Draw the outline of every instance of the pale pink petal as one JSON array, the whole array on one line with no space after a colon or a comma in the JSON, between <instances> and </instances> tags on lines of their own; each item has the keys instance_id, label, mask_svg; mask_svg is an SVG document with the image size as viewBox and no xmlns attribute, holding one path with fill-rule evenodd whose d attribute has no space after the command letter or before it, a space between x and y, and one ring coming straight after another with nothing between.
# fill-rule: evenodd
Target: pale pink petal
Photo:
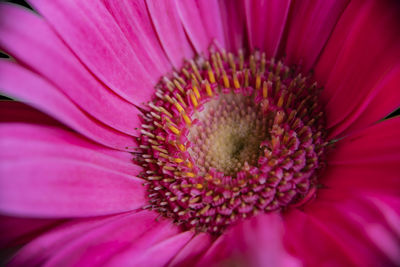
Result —
<instances>
[{"instance_id":1,"label":"pale pink petal","mask_svg":"<svg viewBox=\"0 0 400 267\"><path fill-rule=\"evenodd\" d=\"M286 42L285 52L288 63L293 64L300 65L303 71L309 71L314 65L317 59L324 47L343 12L350 0L342 0L338 1L334 0L320 0L316 1L308 0L303 1L294 1L291 12L291 17L289 17L287 43Z\"/></svg>"},{"instance_id":2,"label":"pale pink petal","mask_svg":"<svg viewBox=\"0 0 400 267\"><path fill-rule=\"evenodd\" d=\"M283 239L284 231L282 219L278 214L263 214L247 220L245 220L229 229L218 238L197 264L197 266L229 266L233 264L240 266L300 266L300 262L289 254L283 246Z\"/></svg>"},{"instance_id":3,"label":"pale pink petal","mask_svg":"<svg viewBox=\"0 0 400 267\"><path fill-rule=\"evenodd\" d=\"M0 114L2 114L0 118L0 122L22 122L39 124L57 126L63 128L68 128L51 117L23 103L15 101L9 100L11 101L5 100L0 101Z\"/></svg>"},{"instance_id":4,"label":"pale pink petal","mask_svg":"<svg viewBox=\"0 0 400 267\"><path fill-rule=\"evenodd\" d=\"M161 240L157 235L153 234L134 244L125 251L114 257L106 266L166 266L176 255L190 240L193 237L194 233L190 231L184 231L186 232L177 233L167 239L166 239L164 234ZM171 232L168 233L170 236Z\"/></svg>"},{"instance_id":5,"label":"pale pink petal","mask_svg":"<svg viewBox=\"0 0 400 267\"><path fill-rule=\"evenodd\" d=\"M285 233L285 245L289 252L301 259L304 266L356 266L361 262L353 255L351 250L347 251L343 242L339 241L333 233L322 224L307 214L296 209L293 209L286 213L284 219L286 232Z\"/></svg>"},{"instance_id":6,"label":"pale pink petal","mask_svg":"<svg viewBox=\"0 0 400 267\"><path fill-rule=\"evenodd\" d=\"M41 158L44 162L48 159L68 159L85 162L123 174L137 176L142 168L132 163L133 156L129 153L113 150L93 143L72 132L55 127L49 126L41 126L32 124L12 123L2 123L0 126L0 159L17 161L24 160L28 154L30 158Z\"/></svg>"},{"instance_id":7,"label":"pale pink petal","mask_svg":"<svg viewBox=\"0 0 400 267\"><path fill-rule=\"evenodd\" d=\"M267 57L272 57L276 56L286 23L289 10L291 4L291 0L268 0L270 1L262 0L245 0L246 20L250 48L260 50L266 53Z\"/></svg>"},{"instance_id":8,"label":"pale pink petal","mask_svg":"<svg viewBox=\"0 0 400 267\"><path fill-rule=\"evenodd\" d=\"M151 67L141 62L130 45L126 37L115 21L105 7L100 1L87 1L81 2L57 0L32 0L30 2L33 6L51 25L79 58L89 69L101 81L107 86L125 98L131 97L133 103L138 103L149 100L152 93L152 88L161 74L153 75L148 75L155 72Z\"/></svg>"},{"instance_id":9,"label":"pale pink petal","mask_svg":"<svg viewBox=\"0 0 400 267\"><path fill-rule=\"evenodd\" d=\"M338 135L345 135L357 130L365 128L380 120L388 115L395 110L400 107L400 91L398 87L400 83L400 65L398 65L383 77L384 78L378 82L365 98L361 105L357 106L355 111L354 111L348 116L342 122L331 129L329 136L333 138Z\"/></svg>"},{"instance_id":10,"label":"pale pink petal","mask_svg":"<svg viewBox=\"0 0 400 267\"><path fill-rule=\"evenodd\" d=\"M11 215L50 218L92 216L110 214L132 210L142 207L146 202L143 180L98 166L91 163L79 161L72 159L31 157L27 154L25 158L13 159L2 158L0 165L0 212Z\"/></svg>"},{"instance_id":11,"label":"pale pink petal","mask_svg":"<svg viewBox=\"0 0 400 267\"><path fill-rule=\"evenodd\" d=\"M203 52L207 52L207 48L208 48L212 40L207 34L206 30L202 22L202 18L200 13L197 8L196 1L192 0L183 1L175 0L175 4L177 12L180 18L181 22L185 29L186 33L197 53L200 54ZM205 16L209 16L208 14Z\"/></svg>"},{"instance_id":12,"label":"pale pink petal","mask_svg":"<svg viewBox=\"0 0 400 267\"><path fill-rule=\"evenodd\" d=\"M82 109L100 121L113 128L128 134L135 134L134 128L139 124L138 111L135 106L123 99L106 88L93 77L85 68L74 55L47 25L44 20L31 12L15 6L16 5L2 4L0 8L0 45L3 49L51 82L60 90L66 94L70 99ZM132 95L138 95L140 87L132 86L132 83L129 88L135 87L136 91L131 92ZM14 22L17 17L20 23ZM151 91L151 85L147 89ZM137 105L141 102L136 101Z\"/></svg>"},{"instance_id":13,"label":"pale pink petal","mask_svg":"<svg viewBox=\"0 0 400 267\"><path fill-rule=\"evenodd\" d=\"M347 190L358 191L379 192L389 194L398 194L400 191L400 181L399 177L400 169L400 138L400 116L386 120L341 140L335 144L330 155L327 168L320 181L325 186L337 190Z\"/></svg>"},{"instance_id":14,"label":"pale pink petal","mask_svg":"<svg viewBox=\"0 0 400 267\"><path fill-rule=\"evenodd\" d=\"M3 94L11 96L23 101L28 104L52 116L79 132L83 135L104 145L122 150L126 150L127 148L136 146L132 136L116 131L100 123L89 117L77 107L58 90L39 76L20 66L14 63L5 61L0 61L0 82L1 86L0 90Z\"/></svg>"},{"instance_id":15,"label":"pale pink petal","mask_svg":"<svg viewBox=\"0 0 400 267\"><path fill-rule=\"evenodd\" d=\"M45 219L19 218L0 215L0 249L3 249L5 247L15 247L20 246L28 242L37 236L50 229L58 225L63 222L63 220Z\"/></svg>"},{"instance_id":16,"label":"pale pink petal","mask_svg":"<svg viewBox=\"0 0 400 267\"><path fill-rule=\"evenodd\" d=\"M167 58L160 44L148 13L144 0L131 1L127 0L116 1L108 0L103 0L104 3L108 10L112 15L125 35L131 46L141 63L146 65L149 70L149 75L159 80L160 75L169 72L172 67Z\"/></svg>"},{"instance_id":17,"label":"pale pink petal","mask_svg":"<svg viewBox=\"0 0 400 267\"><path fill-rule=\"evenodd\" d=\"M240 0L219 0L222 23L225 37L226 46L229 51L236 53L239 49L243 49L245 42L244 43L245 35L245 18L244 3Z\"/></svg>"},{"instance_id":18,"label":"pale pink petal","mask_svg":"<svg viewBox=\"0 0 400 267\"><path fill-rule=\"evenodd\" d=\"M377 91L377 86L396 65L400 56L400 29L398 21L399 6L390 4L386 1L362 1L358 2L351 2L344 12L323 52L315 70L316 78L325 86L322 95L322 99L326 104L327 126L329 128L339 125L362 105L373 89Z\"/></svg>"},{"instance_id":19,"label":"pale pink petal","mask_svg":"<svg viewBox=\"0 0 400 267\"><path fill-rule=\"evenodd\" d=\"M216 0L198 0L194 2L197 4L198 11L207 35L209 39L215 39L217 43L226 49L226 43L224 35L224 30L221 17L221 12L219 4L220 1Z\"/></svg>"},{"instance_id":20,"label":"pale pink petal","mask_svg":"<svg viewBox=\"0 0 400 267\"><path fill-rule=\"evenodd\" d=\"M188 39L187 39L182 25L173 0L158 1L154 0L146 0L147 7L159 39L163 48L174 67L179 68L182 66L184 59L188 59L192 58L194 54Z\"/></svg>"},{"instance_id":21,"label":"pale pink petal","mask_svg":"<svg viewBox=\"0 0 400 267\"><path fill-rule=\"evenodd\" d=\"M191 239L173 259L168 266L184 266L195 265L201 255L205 253L207 249L211 246L214 238L207 233L199 233Z\"/></svg>"}]
</instances>

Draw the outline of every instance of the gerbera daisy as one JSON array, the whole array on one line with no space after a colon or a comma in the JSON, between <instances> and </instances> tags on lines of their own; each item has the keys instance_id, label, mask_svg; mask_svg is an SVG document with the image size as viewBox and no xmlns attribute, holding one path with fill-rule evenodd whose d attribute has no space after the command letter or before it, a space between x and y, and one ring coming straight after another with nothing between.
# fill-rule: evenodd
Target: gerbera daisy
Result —
<instances>
[{"instance_id":1,"label":"gerbera daisy","mask_svg":"<svg viewBox=\"0 0 400 267\"><path fill-rule=\"evenodd\" d=\"M18 101L1 101L0 148L0 244L4 261L12 266L33 265L60 266L185 266L189 265L256 266L394 266L400 264L400 117L383 118L400 106L400 46L399 7L395 1L324 1L293 1L289 0L245 1L172 1L87 1L31 0L34 11L9 3L0 3L0 48L8 57L0 62L0 89L2 94Z\"/></svg>"}]
</instances>

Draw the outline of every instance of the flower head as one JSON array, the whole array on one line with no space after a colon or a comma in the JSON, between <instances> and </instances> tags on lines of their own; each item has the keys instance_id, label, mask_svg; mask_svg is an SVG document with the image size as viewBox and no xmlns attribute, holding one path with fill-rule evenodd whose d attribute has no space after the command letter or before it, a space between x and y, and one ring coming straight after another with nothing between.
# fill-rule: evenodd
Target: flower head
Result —
<instances>
[{"instance_id":1,"label":"flower head","mask_svg":"<svg viewBox=\"0 0 400 267\"><path fill-rule=\"evenodd\" d=\"M400 38L397 15L400 8L392 1L235 1L32 1L31 5L38 14L12 4L0 3L0 47L10 58L0 61L0 89L3 94L20 101L1 101L0 108L5 115L0 124L0 213L1 245L10 265L98 265L133 266L242 265L247 266L396 265L400 263L399 141L400 123L398 116L378 122L399 106Z\"/></svg>"}]
</instances>

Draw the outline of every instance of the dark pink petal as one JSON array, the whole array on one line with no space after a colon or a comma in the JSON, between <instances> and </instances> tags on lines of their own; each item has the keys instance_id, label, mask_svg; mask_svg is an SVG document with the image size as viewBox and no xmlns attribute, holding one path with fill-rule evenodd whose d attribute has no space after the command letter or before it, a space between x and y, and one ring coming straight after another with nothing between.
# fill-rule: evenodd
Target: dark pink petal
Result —
<instances>
[{"instance_id":1,"label":"dark pink petal","mask_svg":"<svg viewBox=\"0 0 400 267\"><path fill-rule=\"evenodd\" d=\"M292 64L301 65L303 71L308 71L312 68L330 36L337 22L341 16L349 0L342 0L338 1L334 0L319 0L315 1L309 0L303 1L293 1L293 4L289 20L287 41L285 51L288 62Z\"/></svg>"},{"instance_id":2,"label":"dark pink petal","mask_svg":"<svg viewBox=\"0 0 400 267\"><path fill-rule=\"evenodd\" d=\"M201 255L205 253L208 248L212 245L213 240L212 236L207 233L199 233L191 239L173 259L169 264L169 266L184 266L195 265Z\"/></svg>"},{"instance_id":3,"label":"dark pink petal","mask_svg":"<svg viewBox=\"0 0 400 267\"><path fill-rule=\"evenodd\" d=\"M326 187L337 190L344 190L378 192L389 194L398 194L400 191L400 181L399 177L400 169L400 138L400 117L396 117L384 121L343 139L336 143L328 160L328 165L320 181Z\"/></svg>"},{"instance_id":4,"label":"dark pink petal","mask_svg":"<svg viewBox=\"0 0 400 267\"><path fill-rule=\"evenodd\" d=\"M146 0L149 13L162 46L168 57L175 68L179 68L182 66L184 59L188 59L192 58L194 54L190 44L186 36L178 14L174 0L157 1L153 0Z\"/></svg>"},{"instance_id":5,"label":"dark pink petal","mask_svg":"<svg viewBox=\"0 0 400 267\"><path fill-rule=\"evenodd\" d=\"M2 158L0 166L0 212L12 215L51 218L92 216L110 214L132 210L142 207L145 203L145 190L141 179L104 168L91 163L68 158L44 158L38 157L32 158L27 154L25 158L13 159Z\"/></svg>"},{"instance_id":6,"label":"dark pink petal","mask_svg":"<svg viewBox=\"0 0 400 267\"><path fill-rule=\"evenodd\" d=\"M142 169L132 162L133 156L129 153L113 150L93 143L72 132L66 131L59 128L48 126L40 126L31 124L13 123L2 123L0 126L0 157L1 161L23 161L29 154L29 158L41 158L44 162L48 159L69 159L89 163L118 173L136 176Z\"/></svg>"},{"instance_id":7,"label":"dark pink petal","mask_svg":"<svg viewBox=\"0 0 400 267\"><path fill-rule=\"evenodd\" d=\"M245 18L244 3L240 0L221 0L219 1L223 28L225 33L225 38L226 46L229 51L236 52L244 47L245 25Z\"/></svg>"},{"instance_id":8,"label":"dark pink petal","mask_svg":"<svg viewBox=\"0 0 400 267\"><path fill-rule=\"evenodd\" d=\"M131 147L136 145L132 137L123 133L114 130L100 123L89 117L77 107L63 94L39 76L12 62L0 61L0 82L1 86L0 91L4 94L14 97L23 101L54 117L87 137L107 146L122 150L126 150L129 145Z\"/></svg>"},{"instance_id":9,"label":"dark pink petal","mask_svg":"<svg viewBox=\"0 0 400 267\"><path fill-rule=\"evenodd\" d=\"M307 214L295 209L293 209L285 215L284 219L286 232L285 233L285 245L289 252L301 259L304 266L356 266L361 262L352 253L352 251L345 251L345 244L337 239L335 235L325 226Z\"/></svg>"},{"instance_id":10,"label":"dark pink petal","mask_svg":"<svg viewBox=\"0 0 400 267\"><path fill-rule=\"evenodd\" d=\"M153 27L152 22L149 16L144 0L133 1L125 0L119 1L103 0L104 3L108 10L116 21L123 32L141 63L146 65L149 70L149 74L158 80L159 76L170 71L172 67L163 51Z\"/></svg>"},{"instance_id":11,"label":"dark pink petal","mask_svg":"<svg viewBox=\"0 0 400 267\"><path fill-rule=\"evenodd\" d=\"M151 90L161 73L158 73L139 59L135 52L130 45L126 37L115 21L102 3L98 1L92 2L82 2L55 0L34 0L30 2L38 11L51 25L79 58L99 80L114 91L127 99L131 99L133 103L138 103L149 100L152 90Z\"/></svg>"},{"instance_id":12,"label":"dark pink petal","mask_svg":"<svg viewBox=\"0 0 400 267\"><path fill-rule=\"evenodd\" d=\"M67 128L56 120L37 110L21 102L4 100L5 101L0 101L0 114L2 114L0 118L0 122L22 122L40 124L57 126Z\"/></svg>"},{"instance_id":13,"label":"dark pink petal","mask_svg":"<svg viewBox=\"0 0 400 267\"><path fill-rule=\"evenodd\" d=\"M220 1L200 0L194 2L197 4L198 11L207 35L209 39L215 39L222 47L226 48L226 43L224 35L224 30L221 17L221 12L219 4Z\"/></svg>"},{"instance_id":14,"label":"dark pink petal","mask_svg":"<svg viewBox=\"0 0 400 267\"><path fill-rule=\"evenodd\" d=\"M399 64L383 77L383 79L378 82L365 98L361 105L357 106L355 111L354 111L339 124L332 128L329 134L332 138L340 134L343 135L365 128L380 120L385 117L397 108L400 108L400 91L398 86L400 83L400 64Z\"/></svg>"},{"instance_id":15,"label":"dark pink petal","mask_svg":"<svg viewBox=\"0 0 400 267\"><path fill-rule=\"evenodd\" d=\"M370 94L374 94L371 90L377 90L379 82L385 79L386 75L392 71L400 57L400 28L398 23L399 5L390 5L390 1L361 1L357 2L351 2L344 12L323 52L315 70L317 80L321 81L325 87L322 96L326 104L327 128L338 127L361 106L367 101Z\"/></svg>"},{"instance_id":16,"label":"dark pink petal","mask_svg":"<svg viewBox=\"0 0 400 267\"><path fill-rule=\"evenodd\" d=\"M245 5L247 29L250 47L252 49L257 49L266 52L267 57L272 57L276 56L279 44L282 37L290 7L291 0L272 0L268 1L262 0L244 0Z\"/></svg>"},{"instance_id":17,"label":"dark pink petal","mask_svg":"<svg viewBox=\"0 0 400 267\"><path fill-rule=\"evenodd\" d=\"M263 214L244 221L229 229L218 238L200 260L196 266L216 265L220 266L229 266L234 264L240 266L299 266L301 262L289 255L283 246L283 237L284 231L282 219L278 214Z\"/></svg>"},{"instance_id":18,"label":"dark pink petal","mask_svg":"<svg viewBox=\"0 0 400 267\"><path fill-rule=\"evenodd\" d=\"M396 266L399 264L398 259L398 250L400 243L391 232L382 216L377 208L370 203L366 203L358 197L357 193L351 192L341 192L338 190L321 190L320 195L314 203L305 207L305 212L326 228L343 247L356 261L358 266ZM335 200L325 200L330 194L329 198L333 198Z\"/></svg>"},{"instance_id":19,"label":"dark pink petal","mask_svg":"<svg viewBox=\"0 0 400 267\"><path fill-rule=\"evenodd\" d=\"M54 227L62 222L62 220L46 219L19 218L18 218L0 215L0 249L13 247L22 245L41 234L45 231Z\"/></svg>"},{"instance_id":20,"label":"dark pink petal","mask_svg":"<svg viewBox=\"0 0 400 267\"><path fill-rule=\"evenodd\" d=\"M14 5L2 4L0 7L1 20L0 25L0 46L6 51L54 84L57 88L63 92L76 104L82 109L100 121L113 128L126 133L131 134L136 133L134 129L140 121L137 115L138 111L132 104L124 100L106 88L91 75L73 54L48 26L43 19L29 11L19 8ZM132 95L138 95L138 91L131 92ZM14 22L17 17L20 23Z\"/></svg>"},{"instance_id":21,"label":"dark pink petal","mask_svg":"<svg viewBox=\"0 0 400 267\"><path fill-rule=\"evenodd\" d=\"M125 250L132 246L136 247L137 251L145 251L160 242L178 234L178 228L166 220L157 221L157 213L145 211L140 212L120 215L106 219L92 221L92 226L86 222L69 225L76 230L74 232L64 227L51 232L36 240L29 245L30 249L22 250L16 259L22 259L27 262L41 256L42 260L46 260L46 266L58 266L62 265L75 266L103 266L109 261L119 257L123 254ZM40 251L34 248L40 245L45 246L52 250L51 254L47 252L40 255ZM64 241L62 245L59 241Z\"/></svg>"},{"instance_id":22,"label":"dark pink petal","mask_svg":"<svg viewBox=\"0 0 400 267\"><path fill-rule=\"evenodd\" d=\"M166 266L176 255L190 240L193 237L194 233L190 231L184 231L186 232L177 233L166 239L164 234L161 239L157 234L159 233L151 233L137 243L133 243L132 246L113 258L107 266ZM171 225L170 227L174 225L169 221L168 221ZM172 228L176 230L176 227Z\"/></svg>"},{"instance_id":23,"label":"dark pink petal","mask_svg":"<svg viewBox=\"0 0 400 267\"><path fill-rule=\"evenodd\" d=\"M202 21L201 15L194 0L183 1L175 0L176 9L182 23L185 29L186 33L197 53L199 54L206 51L210 44L213 39L208 36Z\"/></svg>"}]
</instances>

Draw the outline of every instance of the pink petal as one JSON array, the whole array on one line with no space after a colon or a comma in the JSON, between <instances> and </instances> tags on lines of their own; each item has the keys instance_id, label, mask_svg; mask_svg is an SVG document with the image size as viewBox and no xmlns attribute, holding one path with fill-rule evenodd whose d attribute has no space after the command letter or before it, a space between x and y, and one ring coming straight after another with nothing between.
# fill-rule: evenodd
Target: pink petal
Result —
<instances>
[{"instance_id":1,"label":"pink petal","mask_svg":"<svg viewBox=\"0 0 400 267\"><path fill-rule=\"evenodd\" d=\"M216 265L227 266L234 264L240 266L300 266L300 262L287 253L283 246L283 232L284 230L281 217L276 214L263 214L244 221L237 225L232 227L216 240L210 248L200 260L196 266Z\"/></svg>"},{"instance_id":2,"label":"pink petal","mask_svg":"<svg viewBox=\"0 0 400 267\"><path fill-rule=\"evenodd\" d=\"M400 90L398 90L398 86L400 83L400 65L398 65L388 73L387 73L383 79L378 82L365 98L361 105L357 106L355 111L352 112L350 116L346 117L343 122L333 127L329 135L333 138L339 135L344 135L367 127L380 120L385 117L397 108L399 107L400 99Z\"/></svg>"},{"instance_id":3,"label":"pink petal","mask_svg":"<svg viewBox=\"0 0 400 267\"><path fill-rule=\"evenodd\" d=\"M224 30L221 17L221 12L219 4L220 1L200 0L196 1L198 11L207 35L209 40L215 39L222 47L226 48L226 43L224 35Z\"/></svg>"},{"instance_id":4,"label":"pink petal","mask_svg":"<svg viewBox=\"0 0 400 267\"><path fill-rule=\"evenodd\" d=\"M236 52L244 47L245 25L245 20L244 3L240 0L221 0L219 1L223 28L225 32L226 47L227 47L229 51Z\"/></svg>"},{"instance_id":5,"label":"pink petal","mask_svg":"<svg viewBox=\"0 0 400 267\"><path fill-rule=\"evenodd\" d=\"M143 241L133 245L125 251L119 255L116 255L113 260L108 263L107 266L166 266L189 241L193 237L194 233L190 231L186 231L172 236L167 239L164 238L160 240L156 235L158 233L153 233L150 237L146 236L150 239L143 238ZM145 246L141 243L147 244Z\"/></svg>"},{"instance_id":6,"label":"pink petal","mask_svg":"<svg viewBox=\"0 0 400 267\"><path fill-rule=\"evenodd\" d=\"M282 37L286 22L287 17L289 12L289 8L291 4L291 0L274 0L270 1L260 0L252 1L254 0L244 0L245 5L247 26L250 49L258 49L266 53L267 57L275 57Z\"/></svg>"},{"instance_id":7,"label":"pink petal","mask_svg":"<svg viewBox=\"0 0 400 267\"><path fill-rule=\"evenodd\" d=\"M191 239L173 259L169 264L169 266L186 266L195 265L201 255L205 253L208 248L212 245L213 239L208 233L199 233Z\"/></svg>"},{"instance_id":8,"label":"pink petal","mask_svg":"<svg viewBox=\"0 0 400 267\"><path fill-rule=\"evenodd\" d=\"M41 77L14 63L4 61L0 61L0 76L1 92L6 95L12 96L25 102L54 117L87 137L107 146L122 150L126 150L128 146L137 146L131 136L122 133L114 130L100 123L89 117L72 103L69 99Z\"/></svg>"},{"instance_id":9,"label":"pink petal","mask_svg":"<svg viewBox=\"0 0 400 267\"><path fill-rule=\"evenodd\" d=\"M398 18L399 10L398 6L385 1L367 1L365 2L351 2L338 23L315 69L316 77L325 87L322 97L326 104L327 124L329 128L339 125L362 105L372 90L377 90L377 85L394 67L400 56L400 29L398 25Z\"/></svg>"},{"instance_id":10,"label":"pink petal","mask_svg":"<svg viewBox=\"0 0 400 267\"><path fill-rule=\"evenodd\" d=\"M138 111L131 103L125 101L98 82L85 68L41 18L30 12L14 5L4 4L0 6L1 21L0 25L0 44L6 51L50 81L70 98L75 104L100 121L113 128L128 134L135 134L134 128L139 124ZM19 23L15 23L15 18L18 18ZM137 91L130 93L137 96ZM146 88L150 90L151 86Z\"/></svg>"},{"instance_id":11,"label":"pink petal","mask_svg":"<svg viewBox=\"0 0 400 267\"><path fill-rule=\"evenodd\" d=\"M103 266L109 261L119 257L123 254L125 250L131 246L135 246L138 251L145 251L156 244L177 234L177 228L168 220L157 221L157 213L145 211L140 212L114 216L116 217L103 220L99 223L98 221L92 221L92 225L89 229L89 224L85 222L69 226L76 229L71 234L71 230L65 227L61 229L49 233L31 244L30 249L26 249L20 253L20 258L27 262L33 258L40 256L46 260L46 266L58 266L62 265L75 266ZM52 253L41 253L34 248L41 244L53 250ZM62 245L59 241L64 241Z\"/></svg>"},{"instance_id":12,"label":"pink petal","mask_svg":"<svg viewBox=\"0 0 400 267\"><path fill-rule=\"evenodd\" d=\"M0 114L3 114L0 118L0 122L23 122L41 124L62 127L67 128L59 122L43 113L23 103L15 101L2 100L0 103Z\"/></svg>"},{"instance_id":13,"label":"pink petal","mask_svg":"<svg viewBox=\"0 0 400 267\"><path fill-rule=\"evenodd\" d=\"M147 7L159 39L163 48L174 67L179 69L182 65L184 59L191 59L194 54L189 42L186 37L184 30L177 12L174 0L157 1L151 0L146 0Z\"/></svg>"},{"instance_id":14,"label":"pink petal","mask_svg":"<svg viewBox=\"0 0 400 267\"><path fill-rule=\"evenodd\" d=\"M159 79L160 75L168 72L171 70L171 66L160 44L148 13L144 0L132 1L127 0L117 1L103 0L104 4L112 15L123 32L141 63L147 66L149 70L149 75L154 76L155 79Z\"/></svg>"},{"instance_id":15,"label":"pink petal","mask_svg":"<svg viewBox=\"0 0 400 267\"><path fill-rule=\"evenodd\" d=\"M177 12L188 36L193 46L198 54L201 54L202 52L206 52L212 40L211 36L208 36L204 26L202 22L202 18L196 4L197 3L193 0L184 1L174 0Z\"/></svg>"},{"instance_id":16,"label":"pink petal","mask_svg":"<svg viewBox=\"0 0 400 267\"><path fill-rule=\"evenodd\" d=\"M0 212L7 214L14 215L49 218L91 216L102 215L133 210L141 207L146 203L145 190L142 185L143 180L118 172L107 169L91 163L68 158L43 158L39 157L31 158L27 154L25 158L15 159L2 158L0 166Z\"/></svg>"},{"instance_id":17,"label":"pink petal","mask_svg":"<svg viewBox=\"0 0 400 267\"><path fill-rule=\"evenodd\" d=\"M320 190L321 198L312 204L305 207L305 212L326 228L343 247L357 262L357 266L388 266L392 265L390 255L395 248L398 247L398 244L393 245L386 240L388 233L384 221L377 218L373 215L369 214L374 208L368 205L364 205L364 207L359 207L360 203L354 204L354 199L358 199L354 193L350 193L346 196L342 196L335 201L323 201L324 190ZM371 237L376 234L377 229L381 235L380 240ZM367 221L372 219L376 221L372 225ZM332 190L331 194L337 194L338 190ZM382 241L387 243L382 247ZM370 227L375 225L375 229Z\"/></svg>"},{"instance_id":18,"label":"pink petal","mask_svg":"<svg viewBox=\"0 0 400 267\"><path fill-rule=\"evenodd\" d=\"M157 73L149 66L140 60L130 45L126 37L115 21L102 3L98 1L90 2L80 2L56 0L50 0L46 1L40 0L34 0L30 2L38 11L51 25L79 58L89 69L100 80L111 89L127 99L131 99L133 103L137 104L141 102L149 100L154 85L161 73Z\"/></svg>"},{"instance_id":19,"label":"pink petal","mask_svg":"<svg viewBox=\"0 0 400 267\"><path fill-rule=\"evenodd\" d=\"M316 1L306 0L304 1L294 1L291 12L288 25L288 34L285 52L287 56L287 61L292 64L301 65L303 71L308 71L312 68L330 36L337 22L341 16L349 1L349 0L332 1L320 0Z\"/></svg>"},{"instance_id":20,"label":"pink petal","mask_svg":"<svg viewBox=\"0 0 400 267\"><path fill-rule=\"evenodd\" d=\"M0 158L3 160L16 161L25 160L28 154L30 158L40 158L44 161L47 159L68 159L85 162L117 172L128 175L138 175L142 169L132 162L133 156L129 153L113 150L93 143L72 132L49 126L42 126L29 124L13 123L4 123L0 125Z\"/></svg>"},{"instance_id":21,"label":"pink petal","mask_svg":"<svg viewBox=\"0 0 400 267\"><path fill-rule=\"evenodd\" d=\"M353 256L352 251L346 251L344 244L337 240L336 236L325 226L311 217L311 216L296 209L294 209L286 214L284 219L286 232L285 233L285 244L287 249L294 255L301 259L304 266L357 266L360 262L360 260Z\"/></svg>"},{"instance_id":22,"label":"pink petal","mask_svg":"<svg viewBox=\"0 0 400 267\"><path fill-rule=\"evenodd\" d=\"M5 216L0 215L0 248L8 247L8 248L12 247L19 246L28 242L45 231L54 227L62 222L61 220L45 219L41 219L21 218Z\"/></svg>"},{"instance_id":23,"label":"pink petal","mask_svg":"<svg viewBox=\"0 0 400 267\"><path fill-rule=\"evenodd\" d=\"M400 117L389 119L361 131L357 134L351 135L336 143L328 160L328 166L320 180L323 185L330 188L338 190L369 191L372 192L384 192L388 194L398 194L400 191L400 181L399 177L400 169L400 138Z\"/></svg>"}]
</instances>

